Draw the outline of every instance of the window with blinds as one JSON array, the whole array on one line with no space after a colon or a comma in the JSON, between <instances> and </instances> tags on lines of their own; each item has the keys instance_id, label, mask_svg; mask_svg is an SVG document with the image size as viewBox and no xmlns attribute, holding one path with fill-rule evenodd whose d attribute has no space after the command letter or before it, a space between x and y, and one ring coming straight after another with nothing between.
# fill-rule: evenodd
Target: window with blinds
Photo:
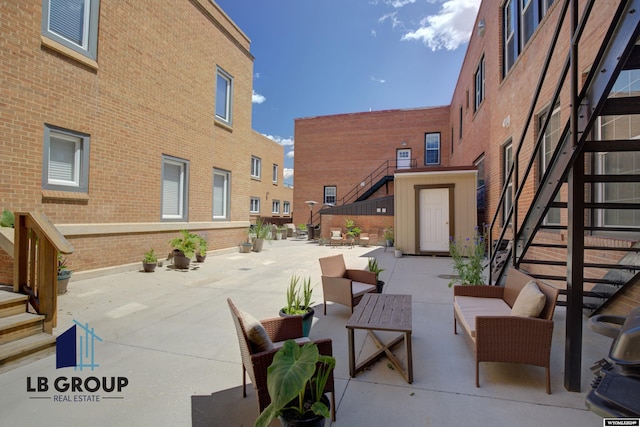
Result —
<instances>
[{"instance_id":1,"label":"window with blinds","mask_svg":"<svg viewBox=\"0 0 640 427\"><path fill-rule=\"evenodd\" d=\"M75 51L95 60L97 51L97 44L99 4L99 0L43 0L42 35L54 40Z\"/></svg>"},{"instance_id":2,"label":"window with blinds","mask_svg":"<svg viewBox=\"0 0 640 427\"><path fill-rule=\"evenodd\" d=\"M44 131L42 181L44 189L79 192L88 192L89 135L87 135L49 125L45 125Z\"/></svg>"},{"instance_id":3,"label":"window with blinds","mask_svg":"<svg viewBox=\"0 0 640 427\"><path fill-rule=\"evenodd\" d=\"M167 156L163 156L162 175L162 219L178 219L182 220L186 219L187 197L187 184L188 162L183 160L174 158Z\"/></svg>"}]
</instances>

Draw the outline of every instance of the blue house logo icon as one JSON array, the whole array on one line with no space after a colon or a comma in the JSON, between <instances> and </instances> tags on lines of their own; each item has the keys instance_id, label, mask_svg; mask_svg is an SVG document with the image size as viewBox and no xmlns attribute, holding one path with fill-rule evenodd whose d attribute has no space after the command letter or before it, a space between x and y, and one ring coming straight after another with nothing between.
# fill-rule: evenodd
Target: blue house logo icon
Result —
<instances>
[{"instance_id":1,"label":"blue house logo icon","mask_svg":"<svg viewBox=\"0 0 640 427\"><path fill-rule=\"evenodd\" d=\"M103 342L102 338L95 334L94 329L89 327L88 323L83 324L73 319L74 325L57 338L56 343L56 369L68 367L74 367L74 370L82 370L89 367L92 371L99 366L95 361L95 354L94 352L96 340Z\"/></svg>"}]
</instances>

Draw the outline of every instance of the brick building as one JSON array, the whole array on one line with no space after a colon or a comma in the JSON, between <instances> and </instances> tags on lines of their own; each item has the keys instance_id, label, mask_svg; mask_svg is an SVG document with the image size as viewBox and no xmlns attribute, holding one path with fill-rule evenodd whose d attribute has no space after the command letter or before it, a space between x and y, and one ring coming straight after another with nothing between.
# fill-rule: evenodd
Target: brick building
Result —
<instances>
[{"instance_id":1,"label":"brick building","mask_svg":"<svg viewBox=\"0 0 640 427\"><path fill-rule=\"evenodd\" d=\"M184 228L207 237L210 250L231 247L244 240L250 220L249 207L252 193L251 158L256 153L268 160L268 180L271 187L271 164L279 164L279 183L283 161L282 148L251 130L253 59L248 38L213 1L197 0L189 2L123 1L111 2L90 0L85 11L51 7L49 1L31 0L0 3L0 84L3 93L0 108L0 187L2 207L13 211L43 211L76 249L69 261L69 268L80 271L138 262L151 246L161 253L170 251L168 240ZM12 282L12 259L6 251L0 251L0 282Z\"/></svg>"},{"instance_id":2,"label":"brick building","mask_svg":"<svg viewBox=\"0 0 640 427\"><path fill-rule=\"evenodd\" d=\"M561 79L570 50L570 13L565 13L565 2L550 0L523 2L515 0L482 0L450 105L431 109L399 110L337 115L295 120L296 157L294 205L299 213L304 207L304 201L311 199L343 205L343 196L362 181L384 161L397 159L398 149L412 147L411 157L417 160L410 168L424 167L423 158L428 132L440 132L440 162L442 166L477 168L477 190L478 224L496 222L492 238L497 238L504 226L507 238L513 238L513 220L505 217L514 205L516 193L520 195L514 210L517 225L521 226L538 192L542 190L541 180L553 161L564 155L554 153L570 137L563 137L568 126L574 94L568 77ZM630 146L640 135L640 116L634 103L623 100L600 114L588 134L593 141L613 140L624 152L606 149L585 154L585 173L590 175L583 200L592 204L584 213L584 279L606 280L613 264L625 263L640 235L639 195L636 178L614 178L610 175L638 175L640 154ZM554 182L562 184L554 199L535 209L549 208L539 226L535 228L535 244L520 265L528 271L549 276L549 280L563 282L567 274L567 241L571 224L567 216L568 192L565 175ZM599 66L597 55L609 30L612 38L632 38L632 24L618 34L609 29L634 13L616 9L626 2L602 0L587 18L577 50L577 93L597 90L589 82L591 69ZM621 67L608 99L637 97L640 80L633 51L629 64ZM627 291L630 296L620 298L623 313L640 300L637 286ZM384 194L379 190L369 198L393 195L393 184L387 183ZM584 12L587 1L577 1L578 18ZM595 108L595 99L587 99L584 106ZM613 65L599 69L601 75L610 72ZM612 55L612 61L620 61L622 55ZM594 283L585 283L585 290L590 290ZM556 27L559 34L552 49ZM543 71L548 57L548 70ZM558 98L553 99L558 85Z\"/></svg>"}]
</instances>

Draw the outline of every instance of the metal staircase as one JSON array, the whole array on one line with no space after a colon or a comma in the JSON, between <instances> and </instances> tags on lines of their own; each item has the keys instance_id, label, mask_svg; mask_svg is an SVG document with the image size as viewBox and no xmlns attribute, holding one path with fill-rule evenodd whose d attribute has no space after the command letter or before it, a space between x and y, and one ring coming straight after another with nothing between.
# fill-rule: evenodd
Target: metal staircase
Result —
<instances>
[{"instance_id":1,"label":"metal staircase","mask_svg":"<svg viewBox=\"0 0 640 427\"><path fill-rule=\"evenodd\" d=\"M637 221L629 225L604 225L602 219L612 213L623 214L640 210L640 167L627 169L621 173L597 173L595 162L604 153L640 153L640 139L600 139L597 131L602 117L640 115L640 91L622 96L612 91L621 73L640 70L640 48L636 45L640 32L640 0L621 0L580 91L578 89L580 78L578 60L580 41L596 4L596 0L587 0L579 17L577 0L565 0L560 7L560 14L523 131L515 152L513 163L506 176L496 211L490 226L491 236L499 236L493 247L505 247L505 240L512 240L504 267L511 265L526 271L532 270L536 265L566 267L566 275L538 274L533 276L549 280L566 281L567 335L565 354L565 388L579 392L583 309L587 306L597 311L615 297L618 289L624 289L640 281L640 247L624 248L585 244L585 235L625 233L640 233ZM550 105L558 104L561 90L569 85L571 94L571 116L562 129L561 135L545 171L538 183L531 202L531 174L542 149L544 133L551 119L552 109L548 112L531 153L525 159L522 150L528 131L532 131L535 111L552 56L559 53L556 44L567 14L571 18L572 40ZM638 192L626 200L606 200L595 196L606 186L620 183L634 185ZM506 268L495 268L495 263L506 255L490 248L490 281L500 285ZM629 253L624 259L608 263L588 261L590 254L617 251ZM537 241L540 231L566 230L566 244ZM551 208L566 210L564 225L545 225L545 217ZM543 259L538 255L545 250L553 250L566 253L566 260ZM513 202L508 212L502 212L508 193L507 183L513 183ZM591 268L624 274L608 274L598 278L586 273ZM567 201L558 201L558 195L565 182L568 190ZM518 218L518 205L529 206L523 219ZM586 293L584 283L596 285Z\"/></svg>"}]
</instances>

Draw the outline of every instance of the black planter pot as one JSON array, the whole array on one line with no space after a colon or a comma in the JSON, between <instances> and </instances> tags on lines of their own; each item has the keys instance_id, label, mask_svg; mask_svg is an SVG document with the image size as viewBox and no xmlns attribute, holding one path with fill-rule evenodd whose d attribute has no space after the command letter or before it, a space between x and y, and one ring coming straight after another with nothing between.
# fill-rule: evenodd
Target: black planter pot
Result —
<instances>
[{"instance_id":1,"label":"black planter pot","mask_svg":"<svg viewBox=\"0 0 640 427\"><path fill-rule=\"evenodd\" d=\"M311 413L313 416L309 418L299 419L294 418L294 416L298 416L297 411L287 411L285 410L279 418L283 427L324 427L325 425L326 418L322 416L318 416ZM330 409L330 403L325 393L320 400Z\"/></svg>"},{"instance_id":2,"label":"black planter pot","mask_svg":"<svg viewBox=\"0 0 640 427\"><path fill-rule=\"evenodd\" d=\"M279 315L281 317L293 317L302 316L303 328L303 336L308 338L312 324L313 317L315 313L313 309L310 307L306 314L302 315L291 315L284 313L283 309L280 310Z\"/></svg>"},{"instance_id":3,"label":"black planter pot","mask_svg":"<svg viewBox=\"0 0 640 427\"><path fill-rule=\"evenodd\" d=\"M206 258L206 254L204 255L196 254L196 261L200 263L202 263L204 262Z\"/></svg>"},{"instance_id":4,"label":"black planter pot","mask_svg":"<svg viewBox=\"0 0 640 427\"><path fill-rule=\"evenodd\" d=\"M155 269L157 265L157 262L151 263L143 262L143 268L145 272L153 272Z\"/></svg>"},{"instance_id":5,"label":"black planter pot","mask_svg":"<svg viewBox=\"0 0 640 427\"><path fill-rule=\"evenodd\" d=\"M376 292L379 294L381 294L383 290L383 286L385 285L385 282L380 280L378 280L376 286Z\"/></svg>"},{"instance_id":6,"label":"black planter pot","mask_svg":"<svg viewBox=\"0 0 640 427\"><path fill-rule=\"evenodd\" d=\"M175 268L182 269L188 269L190 264L191 259L186 257L182 251L174 250L173 253L173 264Z\"/></svg>"}]
</instances>

